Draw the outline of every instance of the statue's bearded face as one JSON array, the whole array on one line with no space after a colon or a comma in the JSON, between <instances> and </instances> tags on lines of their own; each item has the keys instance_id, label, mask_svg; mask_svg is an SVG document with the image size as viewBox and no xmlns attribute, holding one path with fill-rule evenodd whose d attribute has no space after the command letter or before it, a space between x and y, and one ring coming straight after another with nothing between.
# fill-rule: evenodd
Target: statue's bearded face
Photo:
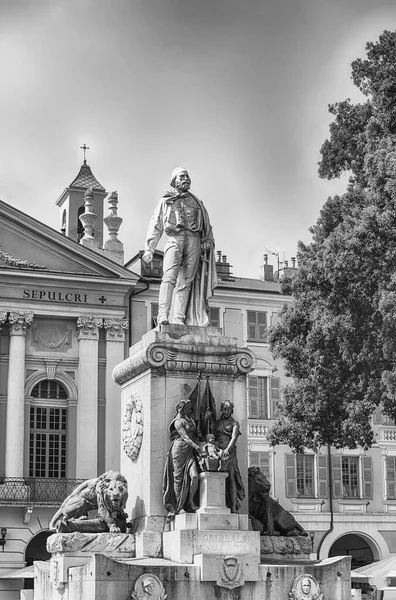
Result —
<instances>
[{"instance_id":1,"label":"statue's bearded face","mask_svg":"<svg viewBox=\"0 0 396 600\"><path fill-rule=\"evenodd\" d=\"M176 177L174 185L176 189L180 192L185 192L189 190L190 189L191 181L188 172L184 170L185 171L180 171Z\"/></svg>"}]
</instances>

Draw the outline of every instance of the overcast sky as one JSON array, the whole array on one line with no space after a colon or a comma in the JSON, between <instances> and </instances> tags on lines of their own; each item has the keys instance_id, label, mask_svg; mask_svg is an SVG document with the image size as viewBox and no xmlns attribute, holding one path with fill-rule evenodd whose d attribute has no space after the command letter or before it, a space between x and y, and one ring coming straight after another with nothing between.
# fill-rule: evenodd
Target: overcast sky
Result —
<instances>
[{"instance_id":1,"label":"overcast sky","mask_svg":"<svg viewBox=\"0 0 396 600\"><path fill-rule=\"evenodd\" d=\"M170 171L179 164L189 168L193 192L203 200L211 217L217 248L227 255L236 276L257 277L266 247L278 249L289 259L296 254L297 241L310 242L309 227L314 223L327 196L345 190L346 181L326 182L316 175L320 148L329 131L328 104L349 97L359 102L360 96L350 79L350 62L363 54L366 41L375 41L384 29L396 29L396 3L390 0L148 0L0 0L0 198L55 228L59 227L56 200L77 174L82 161L81 144L88 144L87 160L99 182L108 190L119 191L119 214L124 220L119 237L124 242L126 260L142 248L149 219L160 196L168 188Z\"/></svg>"}]
</instances>

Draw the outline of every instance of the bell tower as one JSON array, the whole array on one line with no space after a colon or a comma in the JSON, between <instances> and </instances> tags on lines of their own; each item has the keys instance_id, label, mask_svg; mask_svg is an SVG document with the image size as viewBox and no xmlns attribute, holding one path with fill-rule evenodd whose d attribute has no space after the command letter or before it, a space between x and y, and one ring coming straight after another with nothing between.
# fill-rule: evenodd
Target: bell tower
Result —
<instances>
[{"instance_id":1,"label":"bell tower","mask_svg":"<svg viewBox=\"0 0 396 600\"><path fill-rule=\"evenodd\" d=\"M94 233L94 237L100 249L103 245L103 218L104 214L103 201L107 194L105 189L94 176L90 167L84 155L89 148L84 144L81 148L84 153L83 163L76 177L68 187L63 192L56 203L59 208L59 227L62 234L78 242L84 234L84 228L79 218L84 212L84 195L88 188L92 188L92 202L93 200L92 210L97 216Z\"/></svg>"}]
</instances>

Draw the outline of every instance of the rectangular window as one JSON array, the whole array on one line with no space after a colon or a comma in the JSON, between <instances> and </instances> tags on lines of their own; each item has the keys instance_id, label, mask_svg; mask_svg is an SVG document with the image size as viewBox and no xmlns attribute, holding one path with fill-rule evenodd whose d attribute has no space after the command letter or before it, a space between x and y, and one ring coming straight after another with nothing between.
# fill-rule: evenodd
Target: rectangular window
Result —
<instances>
[{"instance_id":1,"label":"rectangular window","mask_svg":"<svg viewBox=\"0 0 396 600\"><path fill-rule=\"evenodd\" d=\"M249 454L249 466L255 466L259 467L262 472L269 478L270 477L269 468L269 452L259 452L251 451Z\"/></svg>"},{"instance_id":2,"label":"rectangular window","mask_svg":"<svg viewBox=\"0 0 396 600\"><path fill-rule=\"evenodd\" d=\"M356 456L337 456L332 456L333 474L333 489L334 497L343 498L372 498L372 462L371 457L367 456L360 457Z\"/></svg>"},{"instance_id":3,"label":"rectangular window","mask_svg":"<svg viewBox=\"0 0 396 600\"><path fill-rule=\"evenodd\" d=\"M297 496L314 497L315 493L314 486L314 456L312 455L297 454L295 457L296 461L296 480Z\"/></svg>"},{"instance_id":4,"label":"rectangular window","mask_svg":"<svg viewBox=\"0 0 396 600\"><path fill-rule=\"evenodd\" d=\"M285 460L286 478L285 476L286 496L290 498L297 498L301 497L312 498L318 497L322 498L326 498L328 494L327 469L327 457L324 455L300 454L285 454Z\"/></svg>"},{"instance_id":5,"label":"rectangular window","mask_svg":"<svg viewBox=\"0 0 396 600\"><path fill-rule=\"evenodd\" d=\"M41 477L62 478L66 477L66 459L67 451L66 446L67 408L31 407L30 412L29 467L29 477Z\"/></svg>"},{"instance_id":6,"label":"rectangular window","mask_svg":"<svg viewBox=\"0 0 396 600\"><path fill-rule=\"evenodd\" d=\"M247 311L247 337L248 341L267 342L268 338L267 313L259 311Z\"/></svg>"},{"instance_id":7,"label":"rectangular window","mask_svg":"<svg viewBox=\"0 0 396 600\"><path fill-rule=\"evenodd\" d=\"M396 499L396 457L392 456L386 456L386 473L387 499Z\"/></svg>"},{"instance_id":8,"label":"rectangular window","mask_svg":"<svg viewBox=\"0 0 396 600\"><path fill-rule=\"evenodd\" d=\"M220 308L216 307L210 307L209 310L209 314L210 326L219 328L221 327L220 322Z\"/></svg>"},{"instance_id":9,"label":"rectangular window","mask_svg":"<svg viewBox=\"0 0 396 600\"><path fill-rule=\"evenodd\" d=\"M269 419L268 384L268 377L248 376L248 381L249 385L248 389L249 399L249 418L265 419Z\"/></svg>"}]
</instances>

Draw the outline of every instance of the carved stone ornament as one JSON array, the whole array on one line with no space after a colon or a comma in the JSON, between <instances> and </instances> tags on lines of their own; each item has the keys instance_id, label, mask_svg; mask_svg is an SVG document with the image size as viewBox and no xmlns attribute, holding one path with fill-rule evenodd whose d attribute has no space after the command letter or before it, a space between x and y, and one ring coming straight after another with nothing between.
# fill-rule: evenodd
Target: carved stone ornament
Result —
<instances>
[{"instance_id":1,"label":"carved stone ornament","mask_svg":"<svg viewBox=\"0 0 396 600\"><path fill-rule=\"evenodd\" d=\"M58 339L54 340L45 339L45 338L41 336L40 332L38 327L35 327L32 331L33 342L42 346L48 349L55 349L59 347L63 344L66 345L70 345L70 341L72 330L66 328L64 332L60 335Z\"/></svg>"},{"instance_id":2,"label":"carved stone ornament","mask_svg":"<svg viewBox=\"0 0 396 600\"><path fill-rule=\"evenodd\" d=\"M245 582L244 577L243 566L238 557L234 556L228 556L223 559L218 561L218 574L217 585L221 587L225 587L232 590L233 588L243 586Z\"/></svg>"},{"instance_id":3,"label":"carved stone ornament","mask_svg":"<svg viewBox=\"0 0 396 600\"><path fill-rule=\"evenodd\" d=\"M302 574L295 578L292 587L291 591L289 593L289 600L323 600L323 594L321 593L319 585L317 581L312 575L308 574Z\"/></svg>"},{"instance_id":4,"label":"carved stone ornament","mask_svg":"<svg viewBox=\"0 0 396 600\"><path fill-rule=\"evenodd\" d=\"M122 440L124 452L133 462L137 461L142 443L144 423L143 420L143 407L141 398L135 394L126 402L125 412L122 427Z\"/></svg>"},{"instance_id":5,"label":"carved stone ornament","mask_svg":"<svg viewBox=\"0 0 396 600\"><path fill-rule=\"evenodd\" d=\"M10 313L8 319L10 326L10 333L15 335L26 335L27 330L31 325L35 314L31 312L15 311Z\"/></svg>"},{"instance_id":6,"label":"carved stone ornament","mask_svg":"<svg viewBox=\"0 0 396 600\"><path fill-rule=\"evenodd\" d=\"M165 600L167 597L164 587L160 579L155 575L151 573L144 573L143 575L139 576L135 583L134 587L134 591L132 592L131 597L134 600Z\"/></svg>"},{"instance_id":7,"label":"carved stone ornament","mask_svg":"<svg viewBox=\"0 0 396 600\"><path fill-rule=\"evenodd\" d=\"M3 251L2 247L0 245L0 260L6 264L12 267L25 268L37 269L44 270L49 267L38 264L33 261L17 258Z\"/></svg>"},{"instance_id":8,"label":"carved stone ornament","mask_svg":"<svg viewBox=\"0 0 396 600\"><path fill-rule=\"evenodd\" d=\"M50 579L53 585L57 591L62 595L65 590L65 583L60 580L60 565L58 561L54 559L52 559L50 563Z\"/></svg>"},{"instance_id":9,"label":"carved stone ornament","mask_svg":"<svg viewBox=\"0 0 396 600\"><path fill-rule=\"evenodd\" d=\"M148 368L155 368L170 371L200 372L206 374L229 374L236 375L248 373L254 368L254 355L249 349L240 350L235 348L227 349L219 348L217 352L216 361L209 358L202 348L194 348L194 359L191 361L191 352L181 350L177 351L173 348L160 343L153 343L119 364L114 371L114 380L120 385L139 374Z\"/></svg>"},{"instance_id":10,"label":"carved stone ornament","mask_svg":"<svg viewBox=\"0 0 396 600\"><path fill-rule=\"evenodd\" d=\"M109 319L104 319L103 326L106 331L106 340L121 341L125 341L125 333L128 328L128 320L121 318L107 318Z\"/></svg>"},{"instance_id":11,"label":"carved stone ornament","mask_svg":"<svg viewBox=\"0 0 396 600\"><path fill-rule=\"evenodd\" d=\"M78 339L91 339L95 340L99 339L99 329L102 325L102 318L97 317L91 314L85 316L79 317L77 321L77 327L79 331Z\"/></svg>"},{"instance_id":12,"label":"carved stone ornament","mask_svg":"<svg viewBox=\"0 0 396 600\"><path fill-rule=\"evenodd\" d=\"M2 328L2 325L6 322L8 313L6 312L0 312L0 332Z\"/></svg>"}]
</instances>

